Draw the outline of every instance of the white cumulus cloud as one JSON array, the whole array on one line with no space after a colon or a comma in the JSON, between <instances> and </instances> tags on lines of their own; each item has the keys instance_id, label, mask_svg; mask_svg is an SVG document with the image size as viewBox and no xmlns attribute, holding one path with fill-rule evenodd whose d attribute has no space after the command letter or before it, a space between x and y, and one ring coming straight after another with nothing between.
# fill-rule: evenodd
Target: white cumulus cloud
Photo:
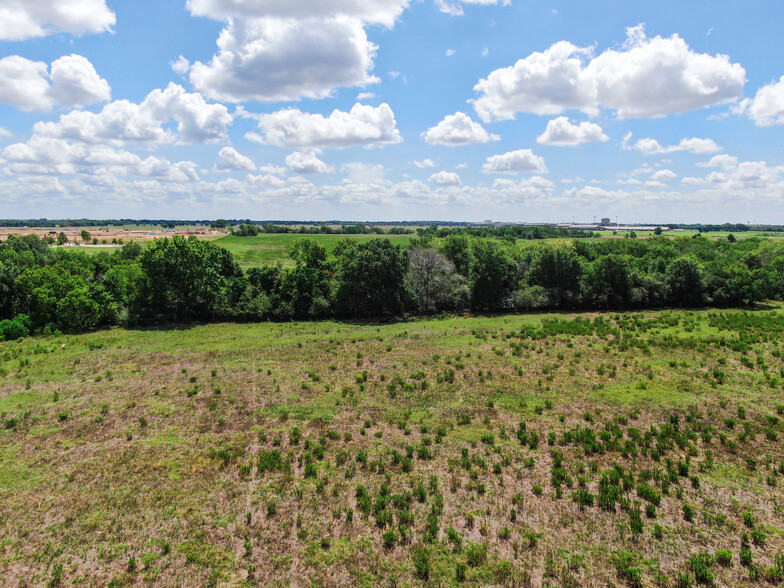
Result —
<instances>
[{"instance_id":1,"label":"white cumulus cloud","mask_svg":"<svg viewBox=\"0 0 784 588\"><path fill-rule=\"evenodd\" d=\"M500 140L500 136L489 133L478 123L474 121L466 114L462 112L457 112L453 115L448 115L434 127L429 129L421 135L427 143L452 146L466 145Z\"/></svg>"},{"instance_id":2,"label":"white cumulus cloud","mask_svg":"<svg viewBox=\"0 0 784 588\"><path fill-rule=\"evenodd\" d=\"M34 134L45 137L58 138L94 143L120 144L124 142L155 143L165 143L177 140L188 143L208 143L224 139L227 135L227 127L233 120L226 107L220 104L208 104L199 93L187 93L181 86L171 83L165 90L153 90L139 105L123 99L108 104L99 112L75 111L62 115L57 122L39 122L34 125ZM172 120L178 122L176 134L164 126Z\"/></svg>"},{"instance_id":3,"label":"white cumulus cloud","mask_svg":"<svg viewBox=\"0 0 784 588\"><path fill-rule=\"evenodd\" d=\"M318 158L315 152L311 151L303 152L296 151L286 157L285 162L293 172L303 174L329 173L334 171L332 168Z\"/></svg>"},{"instance_id":4,"label":"white cumulus cloud","mask_svg":"<svg viewBox=\"0 0 784 588\"><path fill-rule=\"evenodd\" d=\"M682 139L677 145L663 146L656 140L652 138L642 138L631 144L631 133L627 133L622 143L622 147L627 150L636 150L648 155L666 154L683 151L698 154L708 154L720 151L721 147L712 139L698 138L695 137Z\"/></svg>"},{"instance_id":5,"label":"white cumulus cloud","mask_svg":"<svg viewBox=\"0 0 784 588\"><path fill-rule=\"evenodd\" d=\"M335 110L327 117L320 114L305 113L294 108L260 116L258 125L262 135L250 133L246 137L253 141L280 146L300 148L344 148L358 145L369 146L382 146L401 142L402 138L396 126L395 116L388 104L384 103L376 107L356 103L349 112Z\"/></svg>"},{"instance_id":6,"label":"white cumulus cloud","mask_svg":"<svg viewBox=\"0 0 784 588\"><path fill-rule=\"evenodd\" d=\"M304 97L318 99L329 97L336 87L354 87L377 83L379 79L369 73L373 68L376 46L368 41L362 22L354 18L340 16L335 18L286 19L274 18L230 20L218 39L219 50L209 63L196 62L190 65L189 78L194 87L210 98L231 102L240 102L254 100L265 103L296 100Z\"/></svg>"},{"instance_id":7,"label":"white cumulus cloud","mask_svg":"<svg viewBox=\"0 0 784 588\"><path fill-rule=\"evenodd\" d=\"M143 159L136 154L104 145L73 143L60 139L34 136L26 143L20 143L8 146L3 151L3 157L12 164L7 168L10 173L18 175L87 176L99 178L111 178L119 176L136 176L154 178L169 182L184 182L197 181L196 164L189 161L173 163L166 159L154 156Z\"/></svg>"},{"instance_id":8,"label":"white cumulus cloud","mask_svg":"<svg viewBox=\"0 0 784 588\"><path fill-rule=\"evenodd\" d=\"M429 177L428 181L439 186L457 186L461 185L461 179L457 173L442 171L434 174Z\"/></svg>"},{"instance_id":9,"label":"white cumulus cloud","mask_svg":"<svg viewBox=\"0 0 784 588\"><path fill-rule=\"evenodd\" d=\"M54 61L49 68L45 62L37 62L15 55L0 58L0 101L26 111L41 110L48 110L56 106L72 108L81 107L98 102L111 100L111 89L109 83L98 75L90 61L79 55L64 56Z\"/></svg>"},{"instance_id":10,"label":"white cumulus cloud","mask_svg":"<svg viewBox=\"0 0 784 588\"><path fill-rule=\"evenodd\" d=\"M730 62L729 56L695 53L680 36L647 38L642 25L627 29L627 41L621 49L609 49L594 58L593 47L582 48L565 41L559 41L543 52L535 52L511 66L492 71L486 79L481 79L474 88L480 95L473 102L476 111L484 121L513 119L518 112L541 114L558 114L571 109L595 115L599 108L613 109L620 118L654 118L735 101L742 96L745 80L745 70L741 65Z\"/></svg>"},{"instance_id":11,"label":"white cumulus cloud","mask_svg":"<svg viewBox=\"0 0 784 588\"><path fill-rule=\"evenodd\" d=\"M678 176L672 171L668 169L663 169L659 170L652 175L650 179L654 181L665 181L673 179Z\"/></svg>"},{"instance_id":12,"label":"white cumulus cloud","mask_svg":"<svg viewBox=\"0 0 784 588\"><path fill-rule=\"evenodd\" d=\"M221 149L218 155L218 161L215 167L219 170L228 171L256 171L256 166L250 158L241 154L232 147L228 146Z\"/></svg>"},{"instance_id":13,"label":"white cumulus cloud","mask_svg":"<svg viewBox=\"0 0 784 588\"><path fill-rule=\"evenodd\" d=\"M494 156L488 157L483 167L484 172L504 173L531 172L543 173L547 173L548 171L543 158L534 154L530 149L522 149Z\"/></svg>"},{"instance_id":14,"label":"white cumulus cloud","mask_svg":"<svg viewBox=\"0 0 784 588\"><path fill-rule=\"evenodd\" d=\"M77 35L110 31L116 20L116 16L107 6L105 0L4 0L0 6L0 40L9 41L20 41L32 38L41 37L63 32Z\"/></svg>"},{"instance_id":15,"label":"white cumulus cloud","mask_svg":"<svg viewBox=\"0 0 784 588\"><path fill-rule=\"evenodd\" d=\"M757 126L766 127L775 125L784 124L784 75L778 81L764 86L758 90L753 100L748 100L744 101L744 110Z\"/></svg>"},{"instance_id":16,"label":"white cumulus cloud","mask_svg":"<svg viewBox=\"0 0 784 588\"><path fill-rule=\"evenodd\" d=\"M767 193L771 194L782 193L784 186L780 179L784 173L784 166L770 166L764 161L750 161L738 162L737 158L728 157L719 159L710 167L723 167L722 172L714 171L703 177L686 177L681 180L684 185L710 187L733 197L757 191L760 195Z\"/></svg>"},{"instance_id":17,"label":"white cumulus cloud","mask_svg":"<svg viewBox=\"0 0 784 588\"><path fill-rule=\"evenodd\" d=\"M547 126L544 133L537 137L537 143L544 144L562 146L576 146L583 143L594 142L603 142L608 140L601 127L597 124L589 122L582 122L577 125L571 123L567 117L561 116L548 122Z\"/></svg>"},{"instance_id":18,"label":"white cumulus cloud","mask_svg":"<svg viewBox=\"0 0 784 588\"><path fill-rule=\"evenodd\" d=\"M281 187L286 185L286 181L274 175L269 174L253 175L248 173L246 180L249 185L256 188L271 187Z\"/></svg>"},{"instance_id":19,"label":"white cumulus cloud","mask_svg":"<svg viewBox=\"0 0 784 588\"><path fill-rule=\"evenodd\" d=\"M701 167L721 167L727 169L736 166L738 162L738 157L726 154L722 154L714 156L706 163L698 163L697 165Z\"/></svg>"}]
</instances>

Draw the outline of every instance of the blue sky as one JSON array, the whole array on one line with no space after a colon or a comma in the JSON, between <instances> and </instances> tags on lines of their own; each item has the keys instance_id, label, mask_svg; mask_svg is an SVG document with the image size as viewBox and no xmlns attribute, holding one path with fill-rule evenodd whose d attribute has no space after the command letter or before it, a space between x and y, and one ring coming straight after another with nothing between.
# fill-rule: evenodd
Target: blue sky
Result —
<instances>
[{"instance_id":1,"label":"blue sky","mask_svg":"<svg viewBox=\"0 0 784 588\"><path fill-rule=\"evenodd\" d=\"M78 217L417 220L589 221L606 215L624 222L737 222L784 223L784 43L779 32L784 10L780 1L555 2L510 0L6 0L0 3L0 217Z\"/></svg>"}]
</instances>

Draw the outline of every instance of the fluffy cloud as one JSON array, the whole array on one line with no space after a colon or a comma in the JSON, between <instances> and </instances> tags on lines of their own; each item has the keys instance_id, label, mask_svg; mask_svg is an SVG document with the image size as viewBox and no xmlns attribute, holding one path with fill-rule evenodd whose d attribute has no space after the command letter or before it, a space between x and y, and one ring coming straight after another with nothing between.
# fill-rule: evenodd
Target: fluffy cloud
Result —
<instances>
[{"instance_id":1,"label":"fluffy cloud","mask_svg":"<svg viewBox=\"0 0 784 588\"><path fill-rule=\"evenodd\" d=\"M82 143L75 144L61 139L45 138L35 136L29 141L8 146L3 151L3 158L12 164L6 170L14 175L45 175L64 176L68 175L110 178L120 176L136 176L154 178L170 182L182 182L197 181L196 164L188 161L172 163L166 159L153 156L142 159L137 154L103 145L93 145Z\"/></svg>"},{"instance_id":2,"label":"fluffy cloud","mask_svg":"<svg viewBox=\"0 0 784 588\"><path fill-rule=\"evenodd\" d=\"M668 169L663 169L656 172L652 175L650 179L654 181L665 181L673 179L678 176L672 171Z\"/></svg>"},{"instance_id":3,"label":"fluffy cloud","mask_svg":"<svg viewBox=\"0 0 784 588\"><path fill-rule=\"evenodd\" d=\"M421 135L427 143L452 146L466 145L500 140L500 136L488 133L480 124L474 121L466 114L462 112L457 112L453 115L448 115L434 127L429 129Z\"/></svg>"},{"instance_id":4,"label":"fluffy cloud","mask_svg":"<svg viewBox=\"0 0 784 588\"><path fill-rule=\"evenodd\" d=\"M571 124L567 117L562 116L548 122L545 132L537 138L537 143L561 146L576 146L582 143L593 142L603 142L609 140L599 125L588 122L583 122L578 125Z\"/></svg>"},{"instance_id":5,"label":"fluffy cloud","mask_svg":"<svg viewBox=\"0 0 784 588\"><path fill-rule=\"evenodd\" d=\"M758 126L765 127L782 124L784 124L784 75L777 81L763 87L758 90L753 100L748 100L744 101L743 109L754 122Z\"/></svg>"},{"instance_id":6,"label":"fluffy cloud","mask_svg":"<svg viewBox=\"0 0 784 588\"><path fill-rule=\"evenodd\" d=\"M378 78L371 75L376 46L368 41L362 22L357 19L339 16L334 18L286 19L232 19L218 38L219 51L208 64L197 62L190 66L189 79L195 88L213 99L232 102L254 100L267 103L272 102L297 100L303 97L318 99L329 97L335 88L362 86L379 82ZM186 64L178 63L181 69Z\"/></svg>"},{"instance_id":7,"label":"fluffy cloud","mask_svg":"<svg viewBox=\"0 0 784 588\"><path fill-rule=\"evenodd\" d=\"M191 13L197 16L206 16L219 20L227 20L233 18L261 18L265 17L282 18L305 18L343 16L355 18L369 24L375 24L392 27L398 16L409 6L409 0L320 0L316 2L309 0L187 0L186 6Z\"/></svg>"},{"instance_id":8,"label":"fluffy cloud","mask_svg":"<svg viewBox=\"0 0 784 588\"><path fill-rule=\"evenodd\" d=\"M442 171L431 175L428 179L428 181L439 186L457 186L461 185L461 179L457 173Z\"/></svg>"},{"instance_id":9,"label":"fluffy cloud","mask_svg":"<svg viewBox=\"0 0 784 588\"><path fill-rule=\"evenodd\" d=\"M698 54L692 51L686 42L676 34L667 39L658 36L652 39L646 37L642 25L628 30L627 46L624 51L607 50L589 64L588 70L595 83L599 104L608 108L615 109L621 118L654 118L734 101L742 95L745 82L745 69L739 64L733 64L727 55Z\"/></svg>"},{"instance_id":10,"label":"fluffy cloud","mask_svg":"<svg viewBox=\"0 0 784 588\"><path fill-rule=\"evenodd\" d=\"M79 107L111 99L111 89L109 83L98 75L91 62L81 55L64 56L56 60L48 67L46 63L33 61L16 55L0 58L0 101L26 111L41 110L48 110L55 106L70 107Z\"/></svg>"},{"instance_id":11,"label":"fluffy cloud","mask_svg":"<svg viewBox=\"0 0 784 588\"><path fill-rule=\"evenodd\" d=\"M105 0L5 0L0 7L0 40L9 41L17 41L64 32L76 35L109 31L116 21L115 15L106 5Z\"/></svg>"},{"instance_id":12,"label":"fluffy cloud","mask_svg":"<svg viewBox=\"0 0 784 588\"><path fill-rule=\"evenodd\" d=\"M531 150L523 149L493 156L487 158L486 162L483 166L483 171L487 172L502 173L532 172L543 173L547 173L548 171L543 158L534 154Z\"/></svg>"},{"instance_id":13,"label":"fluffy cloud","mask_svg":"<svg viewBox=\"0 0 784 588\"><path fill-rule=\"evenodd\" d=\"M380 146L402 142L402 138L397 128L394 113L385 102L377 107L359 104L355 104L349 112L335 110L328 117L318 114L305 113L297 109L288 109L260 116L258 125L263 135L248 133L247 138L253 141L280 146L311 149L324 147L343 148L359 145L370 146Z\"/></svg>"},{"instance_id":14,"label":"fluffy cloud","mask_svg":"<svg viewBox=\"0 0 784 588\"><path fill-rule=\"evenodd\" d=\"M543 115L558 114L569 108L594 112L596 100L595 91L583 67L583 58L590 55L592 49L579 47L562 40L543 52L536 52L519 61L513 66L492 71L486 79L481 79L473 89L481 95L473 103L476 111L484 121L513 119L517 112L527 112Z\"/></svg>"},{"instance_id":15,"label":"fluffy cloud","mask_svg":"<svg viewBox=\"0 0 784 588\"><path fill-rule=\"evenodd\" d=\"M246 178L247 183L252 187L256 188L275 187L281 187L286 185L285 180L270 174L264 175L256 175L249 174Z\"/></svg>"},{"instance_id":16,"label":"fluffy cloud","mask_svg":"<svg viewBox=\"0 0 784 588\"><path fill-rule=\"evenodd\" d=\"M570 109L581 110L594 116L600 107L614 109L620 118L655 118L734 101L742 96L745 80L745 70L738 64L731 63L727 55L696 54L680 36L647 38L643 25L627 29L627 41L620 50L610 49L593 58L593 48L581 48L565 41L558 42L543 52L536 52L519 61L513 66L492 71L486 79L481 79L474 89L481 95L472 102L478 114L484 121L512 119L518 111L539 114L557 114Z\"/></svg>"},{"instance_id":17,"label":"fluffy cloud","mask_svg":"<svg viewBox=\"0 0 784 588\"><path fill-rule=\"evenodd\" d=\"M42 122L34 125L34 133L40 137L60 138L91 143L106 143L118 145L124 142L153 143L164 143L178 140L188 143L208 143L224 139L227 134L227 127L233 120L225 106L218 104L208 104L199 93L187 93L181 86L171 83L165 90L154 90L139 104L121 100L109 103L100 112L74 111L61 116L57 122ZM172 120L177 122L177 134L164 126Z\"/></svg>"},{"instance_id":18,"label":"fluffy cloud","mask_svg":"<svg viewBox=\"0 0 784 588\"><path fill-rule=\"evenodd\" d=\"M239 0L188 0L186 5L193 15L210 17L227 23L218 40L218 52L208 64L177 61L178 70L189 71L190 80L194 87L214 99L236 102L251 100L266 102L297 100L304 97L318 99L329 97L337 87L362 87L380 80L371 74L377 47L368 41L365 26L378 25L392 28L400 15L409 6L410 0Z\"/></svg>"},{"instance_id":19,"label":"fluffy cloud","mask_svg":"<svg viewBox=\"0 0 784 588\"><path fill-rule=\"evenodd\" d=\"M218 155L219 159L215 169L225 171L256 171L256 166L251 159L239 153L232 147L227 146L221 149Z\"/></svg>"},{"instance_id":20,"label":"fluffy cloud","mask_svg":"<svg viewBox=\"0 0 784 588\"><path fill-rule=\"evenodd\" d=\"M725 154L717 155L713 157L706 163L698 163L697 165L701 167L721 167L726 169L731 168L737 165L738 159L737 157Z\"/></svg>"},{"instance_id":21,"label":"fluffy cloud","mask_svg":"<svg viewBox=\"0 0 784 588\"><path fill-rule=\"evenodd\" d=\"M648 155L657 154L665 154L684 151L696 154L705 154L714 153L721 150L721 147L715 143L712 139L696 138L684 138L678 144L664 147L657 140L650 138L646 138L640 139L633 144L631 143L632 133L627 133L622 143L622 147L626 150L637 150Z\"/></svg>"},{"instance_id":22,"label":"fluffy cloud","mask_svg":"<svg viewBox=\"0 0 784 588\"><path fill-rule=\"evenodd\" d=\"M328 173L335 171L318 158L314 152L310 151L306 152L295 152L286 157L285 162L293 172L303 174Z\"/></svg>"},{"instance_id":23,"label":"fluffy cloud","mask_svg":"<svg viewBox=\"0 0 784 588\"><path fill-rule=\"evenodd\" d=\"M784 166L770 166L764 161L754 161L738 162L736 158L727 157L716 161L712 167L723 167L722 172L712 172L704 177L686 177L681 180L684 185L710 187L726 194L732 195L745 194L753 196L758 196L766 192L769 197L775 194L781 195L784 190L781 179L784 174Z\"/></svg>"}]
</instances>

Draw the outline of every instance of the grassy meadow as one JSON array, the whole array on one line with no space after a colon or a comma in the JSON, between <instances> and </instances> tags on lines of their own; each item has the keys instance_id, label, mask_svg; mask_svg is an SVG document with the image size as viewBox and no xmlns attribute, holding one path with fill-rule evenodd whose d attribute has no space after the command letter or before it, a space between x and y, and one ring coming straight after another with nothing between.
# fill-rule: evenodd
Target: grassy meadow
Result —
<instances>
[{"instance_id":1,"label":"grassy meadow","mask_svg":"<svg viewBox=\"0 0 784 588\"><path fill-rule=\"evenodd\" d=\"M306 238L314 240L331 254L337 242L344 237L362 242L377 238L389 239L394 245L407 246L416 235L379 235L371 234L361 235L274 233L267 234L263 233L254 237L243 237L231 235L216 238L212 236L208 237L216 244L230 251L243 269L278 263L289 265L293 263L289 255L293 243L298 239ZM783 238L776 234L751 231L734 235L738 239L758 237L767 237L774 242ZM697 236L697 231L670 231L664 233L664 236L675 238ZM580 240L583 241L600 241L604 239L623 239L625 233L612 234L608 232L600 237ZM708 239L725 239L730 233L714 233L703 234ZM568 243L573 240L569 238L543 239L542 241L552 243ZM637 238L644 239L653 237L653 233L639 233ZM434 243L439 244L440 239L436 239ZM101 250L96 248L91 253Z\"/></svg>"},{"instance_id":2,"label":"grassy meadow","mask_svg":"<svg viewBox=\"0 0 784 588\"><path fill-rule=\"evenodd\" d=\"M410 243L411 235L386 235L364 234L360 235L324 234L305 235L293 233L267 234L263 233L254 237L242 237L230 235L214 240L215 244L228 250L233 254L236 261L244 268L280 262L285 264L292 263L289 253L294 242L299 239L306 238L312 239L325 248L330 255L338 241L346 238L362 242L379 237L389 239L393 244L405 246Z\"/></svg>"},{"instance_id":3,"label":"grassy meadow","mask_svg":"<svg viewBox=\"0 0 784 588\"><path fill-rule=\"evenodd\" d=\"M407 246L416 235L387 235L365 234L350 235L333 234L263 233L254 237L242 237L229 234L225 235L204 235L197 238L211 241L230 251L243 269L278 263L285 265L293 264L289 253L294 242L298 239L306 238L314 240L331 254L337 242L344 237L362 242L377 238L389 239L394 245ZM784 239L780 234L755 231L734 234L737 239L758 238L767 238L774 242ZM89 255L95 255L101 252L113 253L118 247L107 245L103 247L99 246L82 247L78 250ZM692 237L698 235L697 231L667 231L662 235L673 238ZM594 242L606 239L624 239L625 233L621 232L615 235L608 231L599 237L580 240ZM725 232L703 233L704 237L711 239L724 239L731 233ZM569 238L543 239L542 241L552 243L567 243L573 240ZM637 239L647 239L653 237L652 233L641 232L637 234ZM206 227L183 227L177 229L198 229ZM435 239L436 244L441 240ZM145 227L132 227L138 229Z\"/></svg>"},{"instance_id":4,"label":"grassy meadow","mask_svg":"<svg viewBox=\"0 0 784 588\"><path fill-rule=\"evenodd\" d=\"M3 585L216 586L410 586L423 585L597 586L773 585L784 580L784 343L784 308L778 305L757 311L722 310L440 318L388 324L324 322L244 325L222 324L170 330L109 330L83 335L29 338L0 344L0 573Z\"/></svg>"}]
</instances>

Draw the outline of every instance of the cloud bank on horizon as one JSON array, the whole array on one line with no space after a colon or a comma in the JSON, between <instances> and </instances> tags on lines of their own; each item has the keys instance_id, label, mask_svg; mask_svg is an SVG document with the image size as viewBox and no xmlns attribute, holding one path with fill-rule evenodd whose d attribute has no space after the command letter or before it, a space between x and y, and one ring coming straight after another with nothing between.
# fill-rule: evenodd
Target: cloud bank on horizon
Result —
<instances>
[{"instance_id":1,"label":"cloud bank on horizon","mask_svg":"<svg viewBox=\"0 0 784 588\"><path fill-rule=\"evenodd\" d=\"M784 14L778 0L762 0L741 14L718 8L709 15L673 0L623 10L632 16L625 29L607 25L622 0L604 0L589 7L532 7L513 0L140 0L7 0L0 9L0 201L3 217L289 218L293 219L561 221L615 215L627 222L784 222L784 43L774 29Z\"/></svg>"}]
</instances>

